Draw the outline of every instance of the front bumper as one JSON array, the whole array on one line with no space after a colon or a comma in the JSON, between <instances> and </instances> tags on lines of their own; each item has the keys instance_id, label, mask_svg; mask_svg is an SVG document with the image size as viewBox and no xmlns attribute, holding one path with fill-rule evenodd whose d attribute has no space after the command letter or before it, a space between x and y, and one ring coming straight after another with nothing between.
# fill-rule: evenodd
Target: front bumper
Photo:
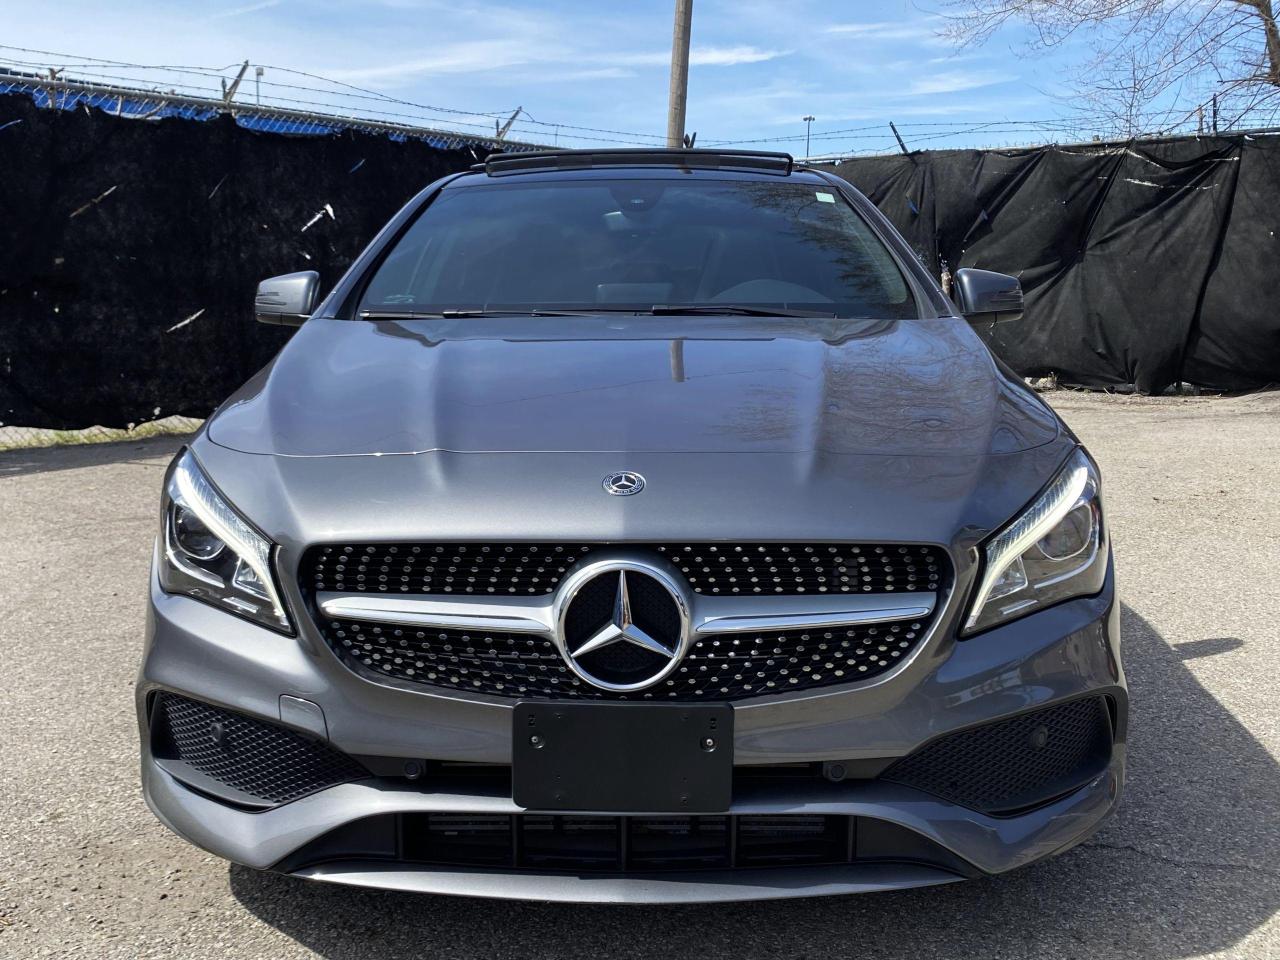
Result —
<instances>
[{"instance_id":1,"label":"front bumper","mask_svg":"<svg viewBox=\"0 0 1280 960\"><path fill-rule=\"evenodd\" d=\"M147 710L152 693L164 690L300 729L351 755L510 763L512 702L405 691L373 683L346 670L315 638L279 636L193 600L161 593L153 579L147 646L136 695L142 736L142 780L147 802L164 824L202 848L236 862L333 882L427 892L551 900L614 902L690 902L807 896L938 884L970 875L1000 873L1066 849L1090 835L1115 805L1123 784L1127 702L1119 655L1118 614L1111 574L1099 596L1068 602L964 642L937 635L907 668L881 684L748 701L735 708L735 763L741 766L824 760L882 760L904 756L943 734L1087 695L1106 695L1113 708L1115 742L1108 767L1068 795L1014 816L989 816L910 788L876 779L753 784L736 791L729 815L820 815L862 818L907 829L963 863L962 869L908 859L817 866L620 875L444 867L346 857L297 865L296 854L337 828L372 817L436 813L508 816L523 813L506 793L376 778L336 786L268 810L250 811L210 798L174 779L151 755ZM282 708L282 695L317 705L311 713Z\"/></svg>"}]
</instances>

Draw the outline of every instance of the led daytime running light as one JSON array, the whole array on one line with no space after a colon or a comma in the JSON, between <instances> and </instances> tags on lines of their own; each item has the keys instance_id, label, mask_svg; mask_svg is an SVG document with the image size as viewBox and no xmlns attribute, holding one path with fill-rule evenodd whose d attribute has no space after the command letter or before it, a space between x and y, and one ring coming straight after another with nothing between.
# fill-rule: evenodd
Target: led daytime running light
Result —
<instances>
[{"instance_id":1,"label":"led daytime running light","mask_svg":"<svg viewBox=\"0 0 1280 960\"><path fill-rule=\"evenodd\" d=\"M987 544L985 550L986 564L980 587L973 601L966 629L972 628L1001 576L1017 558L1058 525L1076 504L1088 486L1089 470L1082 453L1076 451L1067 465L1038 499L1011 524Z\"/></svg>"},{"instance_id":2,"label":"led daytime running light","mask_svg":"<svg viewBox=\"0 0 1280 960\"><path fill-rule=\"evenodd\" d=\"M233 511L223 498L216 492L195 463L190 453L185 453L176 466L172 478L177 499L188 509L193 511L212 533L233 549L254 572L265 588L276 615L283 623L288 621L275 588L270 569L270 544Z\"/></svg>"}]
</instances>

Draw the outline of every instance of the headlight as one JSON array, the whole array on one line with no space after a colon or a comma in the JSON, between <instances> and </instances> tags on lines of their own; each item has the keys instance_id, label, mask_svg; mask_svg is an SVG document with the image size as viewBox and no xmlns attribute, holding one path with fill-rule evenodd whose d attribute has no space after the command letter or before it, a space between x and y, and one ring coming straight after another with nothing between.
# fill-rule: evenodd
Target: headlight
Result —
<instances>
[{"instance_id":1,"label":"headlight","mask_svg":"<svg viewBox=\"0 0 1280 960\"><path fill-rule=\"evenodd\" d=\"M283 632L291 632L291 626L271 570L271 543L247 523L214 489L188 450L181 455L169 475L165 493L159 580L164 591L191 596Z\"/></svg>"},{"instance_id":2,"label":"headlight","mask_svg":"<svg viewBox=\"0 0 1280 960\"><path fill-rule=\"evenodd\" d=\"M1096 594L1104 586L1107 564L1097 469L1083 450L1078 448L1044 492L1019 516L984 545L982 576L965 625L965 633L977 632L1071 598Z\"/></svg>"}]
</instances>

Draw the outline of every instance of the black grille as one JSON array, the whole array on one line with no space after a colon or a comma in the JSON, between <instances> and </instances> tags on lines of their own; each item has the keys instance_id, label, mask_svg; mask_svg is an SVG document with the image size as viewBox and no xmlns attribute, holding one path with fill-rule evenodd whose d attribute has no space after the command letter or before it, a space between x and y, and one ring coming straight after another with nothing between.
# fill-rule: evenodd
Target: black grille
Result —
<instances>
[{"instance_id":1,"label":"black grille","mask_svg":"<svg viewBox=\"0 0 1280 960\"><path fill-rule=\"evenodd\" d=\"M1051 800L1084 784L1102 771L1110 760L1112 737L1109 711L1103 696L1072 701L942 737L891 766L882 778L910 786L976 810L995 814L1016 812Z\"/></svg>"},{"instance_id":2,"label":"black grille","mask_svg":"<svg viewBox=\"0 0 1280 960\"><path fill-rule=\"evenodd\" d=\"M948 568L942 550L934 546L813 543L689 543L613 544L552 543L385 543L322 545L307 550L299 570L303 590L341 592L467 594L513 596L545 595L553 592L565 575L593 550L619 546L661 554L682 572L695 592L705 594L779 595L936 591Z\"/></svg>"},{"instance_id":3,"label":"black grille","mask_svg":"<svg viewBox=\"0 0 1280 960\"><path fill-rule=\"evenodd\" d=\"M549 639L522 634L490 633L430 630L319 617L319 623L328 642L346 662L397 680L505 697L658 700L729 700L830 686L873 677L894 667L922 640L930 621L926 619L834 630L792 631L763 635L727 634L699 638L673 674L652 688L629 694L617 694L595 688L575 677Z\"/></svg>"},{"instance_id":4,"label":"black grille","mask_svg":"<svg viewBox=\"0 0 1280 960\"><path fill-rule=\"evenodd\" d=\"M885 862L907 862L929 865L964 877L977 874L970 865L913 831L879 820L841 815L616 816L491 815L466 813L409 813L383 815L347 824L300 849L276 867L286 872L328 861L370 861L516 872L595 874L651 874L678 871L723 871Z\"/></svg>"},{"instance_id":5,"label":"black grille","mask_svg":"<svg viewBox=\"0 0 1280 960\"><path fill-rule=\"evenodd\" d=\"M516 866L532 870L638 872L848 863L853 849L853 817L824 815L639 817L559 816L548 815L486 816L459 814L405 815L402 825L406 860L443 865Z\"/></svg>"},{"instance_id":6,"label":"black grille","mask_svg":"<svg viewBox=\"0 0 1280 960\"><path fill-rule=\"evenodd\" d=\"M337 784L368 777L369 773L352 759L326 745L286 728L169 693L160 693L152 711L153 755L169 772L190 785L232 801L256 805L279 805Z\"/></svg>"}]
</instances>

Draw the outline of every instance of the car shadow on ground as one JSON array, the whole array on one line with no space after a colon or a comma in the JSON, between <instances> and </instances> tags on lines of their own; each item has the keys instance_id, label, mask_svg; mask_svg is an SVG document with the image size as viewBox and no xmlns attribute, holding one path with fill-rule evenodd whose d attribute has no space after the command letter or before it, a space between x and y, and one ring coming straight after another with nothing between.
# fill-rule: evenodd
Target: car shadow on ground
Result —
<instances>
[{"instance_id":1,"label":"car shadow on ground","mask_svg":"<svg viewBox=\"0 0 1280 960\"><path fill-rule=\"evenodd\" d=\"M1179 958L1231 948L1280 909L1280 832L1275 828L1280 769L1268 751L1192 675L1183 652L1165 642L1141 617L1125 607L1123 621L1126 665L1133 701L1127 790L1121 808L1096 837L1066 854L1008 875L924 890L759 903L668 907L584 906L501 902L360 890L317 883L231 866L230 889L241 904L260 919L323 956L337 959L412 956L765 957L1034 957L1059 956ZM1205 643L1206 650L1230 644Z\"/></svg>"}]
</instances>

